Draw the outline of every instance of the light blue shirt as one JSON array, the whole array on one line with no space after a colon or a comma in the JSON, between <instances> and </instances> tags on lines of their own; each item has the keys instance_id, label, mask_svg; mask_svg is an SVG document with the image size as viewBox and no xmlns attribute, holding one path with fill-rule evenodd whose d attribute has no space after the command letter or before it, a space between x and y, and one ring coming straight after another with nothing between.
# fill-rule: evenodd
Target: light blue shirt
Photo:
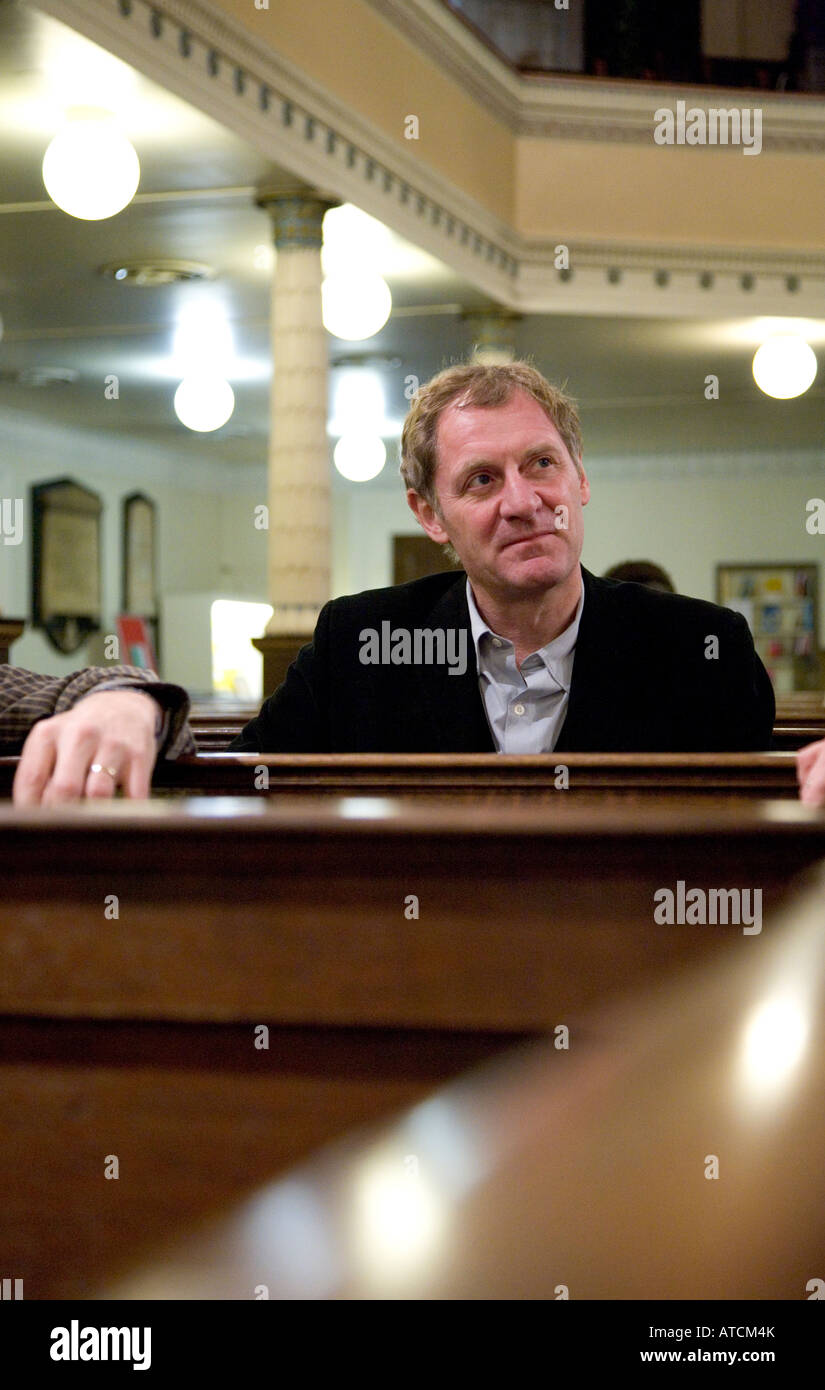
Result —
<instances>
[{"instance_id":1,"label":"light blue shirt","mask_svg":"<svg viewBox=\"0 0 825 1390\"><path fill-rule=\"evenodd\" d=\"M568 627L547 645L526 657L520 668L516 665L515 648L512 642L492 632L480 614L468 578L467 595L472 635L475 644L480 692L491 734L498 752L523 755L550 752L555 747L567 710L577 640L584 600L584 584L574 618Z\"/></svg>"}]
</instances>

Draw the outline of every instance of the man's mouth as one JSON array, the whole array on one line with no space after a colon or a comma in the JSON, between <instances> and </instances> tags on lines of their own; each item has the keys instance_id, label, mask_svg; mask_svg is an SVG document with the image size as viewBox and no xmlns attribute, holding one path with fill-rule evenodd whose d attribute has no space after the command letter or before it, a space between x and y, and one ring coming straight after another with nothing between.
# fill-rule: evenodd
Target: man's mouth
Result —
<instances>
[{"instance_id":1,"label":"man's mouth","mask_svg":"<svg viewBox=\"0 0 825 1390\"><path fill-rule=\"evenodd\" d=\"M556 533L554 529L550 531L538 532L517 538L505 543L501 549L513 547L511 546L532 542L547 536L554 536Z\"/></svg>"}]
</instances>

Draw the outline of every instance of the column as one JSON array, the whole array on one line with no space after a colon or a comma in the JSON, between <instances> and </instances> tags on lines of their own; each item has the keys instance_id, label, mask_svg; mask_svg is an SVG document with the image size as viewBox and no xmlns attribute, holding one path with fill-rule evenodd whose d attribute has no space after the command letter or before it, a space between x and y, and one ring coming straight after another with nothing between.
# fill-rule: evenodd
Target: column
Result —
<instances>
[{"instance_id":1,"label":"column","mask_svg":"<svg viewBox=\"0 0 825 1390\"><path fill-rule=\"evenodd\" d=\"M311 635L319 610L330 594L330 491L327 428L328 392L328 348L321 312L321 253L323 216L332 203L307 193L260 192L256 202L268 212L273 222L276 263L272 279L271 326L273 374L270 398L270 426L268 460L268 596L274 611L265 635L254 643L264 656L264 693L270 695L282 680L291 661Z\"/></svg>"}]
</instances>

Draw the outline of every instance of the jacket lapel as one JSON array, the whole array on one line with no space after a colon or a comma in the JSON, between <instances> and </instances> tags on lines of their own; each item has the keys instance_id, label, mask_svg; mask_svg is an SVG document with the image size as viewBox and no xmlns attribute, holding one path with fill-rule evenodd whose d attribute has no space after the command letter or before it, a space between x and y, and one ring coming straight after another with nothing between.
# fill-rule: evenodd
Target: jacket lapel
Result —
<instances>
[{"instance_id":1,"label":"jacket lapel","mask_svg":"<svg viewBox=\"0 0 825 1390\"><path fill-rule=\"evenodd\" d=\"M610 621L610 590L582 566L585 598L575 651L572 678L566 717L556 744L556 751L603 751L612 747L617 736L621 742L621 730L614 729L617 720L621 723L622 715L615 703L619 672L622 668L622 657L617 647L619 632L617 624Z\"/></svg>"},{"instance_id":2,"label":"jacket lapel","mask_svg":"<svg viewBox=\"0 0 825 1390\"><path fill-rule=\"evenodd\" d=\"M434 745L442 752L493 752L494 748L479 689L475 647L473 642L466 596L466 575L462 572L423 617L422 625L432 629L463 630L466 634L466 670L460 675L452 675L447 665L418 666L416 670L421 701L429 719Z\"/></svg>"}]
</instances>

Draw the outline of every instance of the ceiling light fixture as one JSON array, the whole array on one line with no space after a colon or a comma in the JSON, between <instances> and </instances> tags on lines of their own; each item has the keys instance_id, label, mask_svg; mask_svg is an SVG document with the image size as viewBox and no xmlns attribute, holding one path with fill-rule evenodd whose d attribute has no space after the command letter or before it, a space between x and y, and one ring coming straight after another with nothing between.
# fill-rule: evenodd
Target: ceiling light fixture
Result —
<instances>
[{"instance_id":1,"label":"ceiling light fixture","mask_svg":"<svg viewBox=\"0 0 825 1390\"><path fill-rule=\"evenodd\" d=\"M203 373L186 377L177 388L174 398L174 409L181 423L191 430L197 432L212 432L222 427L232 415L235 403L234 393L230 384L223 378Z\"/></svg>"},{"instance_id":2,"label":"ceiling light fixture","mask_svg":"<svg viewBox=\"0 0 825 1390\"><path fill-rule=\"evenodd\" d=\"M382 470L386 461L386 448L382 439L378 435L350 433L341 436L336 444L333 457L335 466L339 473L348 480L356 482L364 482L376 477Z\"/></svg>"},{"instance_id":3,"label":"ceiling light fixture","mask_svg":"<svg viewBox=\"0 0 825 1390\"><path fill-rule=\"evenodd\" d=\"M334 336L347 341L355 341L373 337L386 323L392 310L392 297L388 286L381 276L362 272L347 275L339 273L326 278L322 285L322 312L324 327Z\"/></svg>"},{"instance_id":4,"label":"ceiling light fixture","mask_svg":"<svg viewBox=\"0 0 825 1390\"><path fill-rule=\"evenodd\" d=\"M215 277L215 269L207 264L190 261L166 259L135 261L119 261L106 264L99 268L99 273L106 278L112 278L119 282L139 287L153 288L179 283L186 283L211 280Z\"/></svg>"},{"instance_id":5,"label":"ceiling light fixture","mask_svg":"<svg viewBox=\"0 0 825 1390\"><path fill-rule=\"evenodd\" d=\"M140 177L140 165L135 149L109 113L92 109L76 109L62 130L53 138L44 155L42 166L43 182L52 201L68 214L82 220L103 220L115 215L128 205L136 192Z\"/></svg>"},{"instance_id":6,"label":"ceiling light fixture","mask_svg":"<svg viewBox=\"0 0 825 1390\"><path fill-rule=\"evenodd\" d=\"M804 394L812 384L817 374L817 358L811 346L800 336L793 334L778 334L765 341L757 350L753 358L752 371L757 385L766 394L776 399L791 399Z\"/></svg>"}]
</instances>

